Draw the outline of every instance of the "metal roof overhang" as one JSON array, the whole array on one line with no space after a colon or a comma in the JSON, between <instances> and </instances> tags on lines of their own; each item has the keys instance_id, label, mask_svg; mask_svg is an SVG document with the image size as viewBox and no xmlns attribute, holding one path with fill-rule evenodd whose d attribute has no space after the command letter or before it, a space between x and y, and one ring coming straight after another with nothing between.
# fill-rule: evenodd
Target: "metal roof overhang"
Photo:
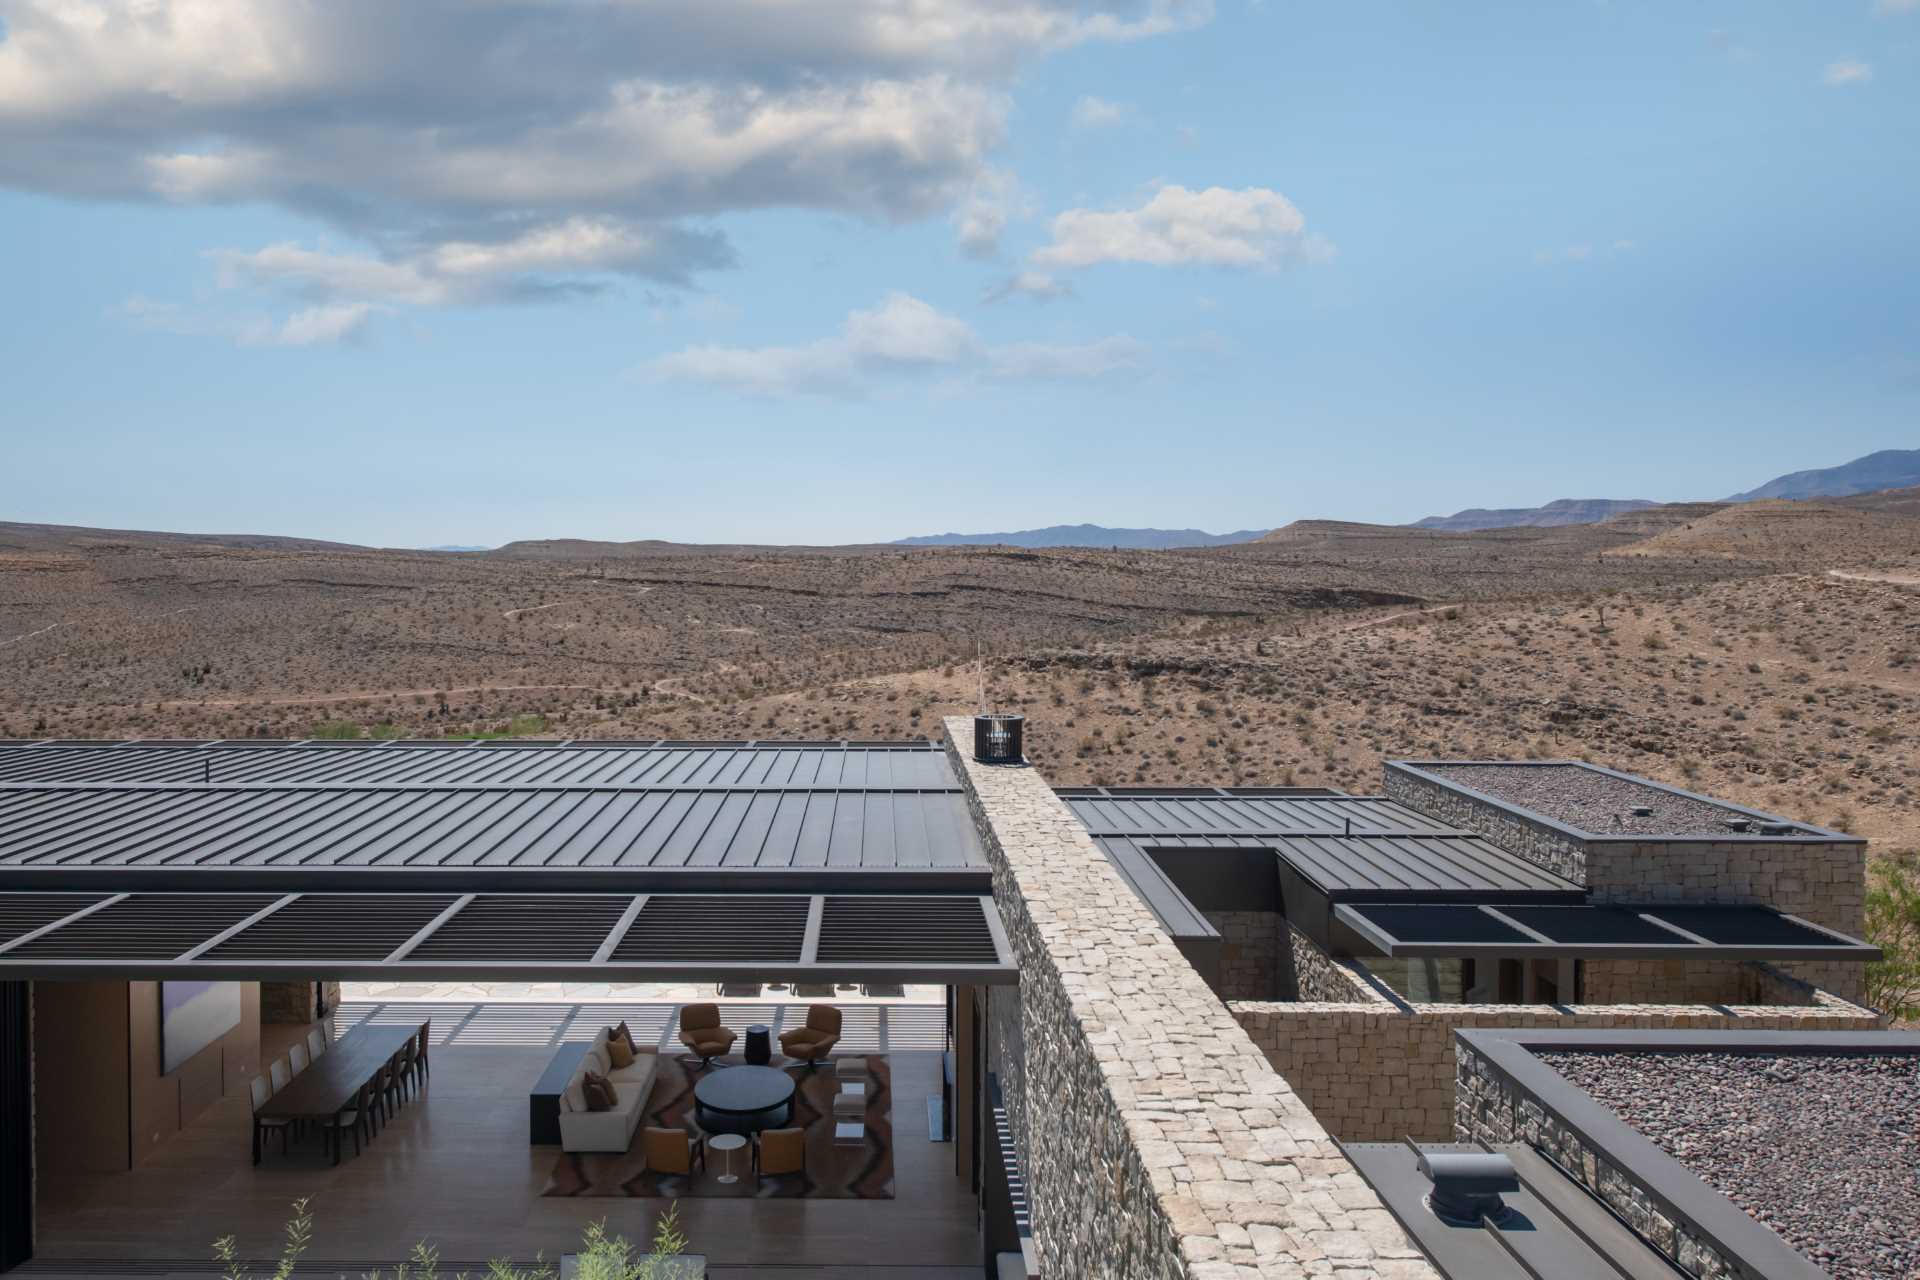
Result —
<instances>
[{"instance_id":1,"label":"metal roof overhang","mask_svg":"<svg viewBox=\"0 0 1920 1280\"><path fill-rule=\"evenodd\" d=\"M1878 947L1808 921L1761 906L1723 905L1488 904L1402 902L1336 904L1334 917L1388 957L1468 959L1504 957L1627 959L1682 957L1763 961L1828 960L1870 962L1883 957Z\"/></svg>"},{"instance_id":2,"label":"metal roof overhang","mask_svg":"<svg viewBox=\"0 0 1920 1280\"><path fill-rule=\"evenodd\" d=\"M992 985L1015 983L1018 970L991 896L699 893L129 893L0 893L0 978L275 979L407 980L439 977L528 981L709 982L769 980Z\"/></svg>"}]
</instances>

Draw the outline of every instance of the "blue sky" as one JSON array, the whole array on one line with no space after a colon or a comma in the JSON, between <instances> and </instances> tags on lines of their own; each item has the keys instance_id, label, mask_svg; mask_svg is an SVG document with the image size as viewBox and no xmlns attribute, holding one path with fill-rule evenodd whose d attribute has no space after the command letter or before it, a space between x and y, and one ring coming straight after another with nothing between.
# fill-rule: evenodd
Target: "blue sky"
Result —
<instances>
[{"instance_id":1,"label":"blue sky","mask_svg":"<svg viewBox=\"0 0 1920 1280\"><path fill-rule=\"evenodd\" d=\"M1920 443L1920 0L1714 3L1247 4L1242 0L836 0L809 8L767 0L558 0L191 4L0 0L0 494L5 518L128 527L285 533L388 545L483 544L541 536L833 543L1071 522L1236 529L1312 516L1397 522L1467 506L1530 505L1563 496L1715 498L1794 470Z\"/></svg>"}]
</instances>

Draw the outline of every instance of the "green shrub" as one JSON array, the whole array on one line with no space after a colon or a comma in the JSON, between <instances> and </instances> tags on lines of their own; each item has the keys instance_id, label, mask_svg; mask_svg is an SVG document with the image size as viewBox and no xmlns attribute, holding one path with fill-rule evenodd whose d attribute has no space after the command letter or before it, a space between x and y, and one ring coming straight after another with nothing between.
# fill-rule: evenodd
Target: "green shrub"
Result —
<instances>
[{"instance_id":1,"label":"green shrub","mask_svg":"<svg viewBox=\"0 0 1920 1280\"><path fill-rule=\"evenodd\" d=\"M1882 949L1885 958L1866 967L1867 1001L1899 1020L1920 1019L1920 854L1906 853L1877 859L1869 868L1866 904L1866 931L1869 940Z\"/></svg>"},{"instance_id":2,"label":"green shrub","mask_svg":"<svg viewBox=\"0 0 1920 1280\"><path fill-rule=\"evenodd\" d=\"M587 1225L577 1257L577 1280L669 1280L675 1274L667 1264L686 1249L689 1240L679 1228L676 1204L656 1218L652 1246L646 1254L640 1256L624 1237L607 1235L602 1221ZM286 1240L271 1280L292 1280L297 1262L311 1244L313 1221L307 1197L292 1202L292 1215L285 1227ZM391 1280L439 1280L439 1248L423 1241L415 1245L409 1260L394 1267ZM531 1266L521 1266L500 1258L489 1262L483 1280L554 1280L557 1270L538 1257ZM213 1243L215 1259L221 1264L223 1280L254 1280L249 1270L239 1258L234 1236L226 1236ZM368 1271L363 1280L382 1280L379 1271ZM453 1280L468 1280L464 1271Z\"/></svg>"},{"instance_id":3,"label":"green shrub","mask_svg":"<svg viewBox=\"0 0 1920 1280\"><path fill-rule=\"evenodd\" d=\"M343 720L331 720L320 722L313 726L308 736L314 739L348 740L361 738L363 734L361 727L355 722Z\"/></svg>"}]
</instances>

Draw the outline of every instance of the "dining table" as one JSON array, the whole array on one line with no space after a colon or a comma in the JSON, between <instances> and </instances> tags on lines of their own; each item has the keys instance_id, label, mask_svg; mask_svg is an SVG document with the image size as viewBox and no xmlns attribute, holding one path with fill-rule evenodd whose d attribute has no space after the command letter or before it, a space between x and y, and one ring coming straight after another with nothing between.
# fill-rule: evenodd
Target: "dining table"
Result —
<instances>
[{"instance_id":1,"label":"dining table","mask_svg":"<svg viewBox=\"0 0 1920 1280\"><path fill-rule=\"evenodd\" d=\"M420 1032L425 1025L361 1026L349 1030L256 1111L259 1118L330 1123L341 1111L355 1107L361 1087L368 1084L378 1070ZM256 1124L253 1139L253 1162L257 1165L261 1158L261 1130Z\"/></svg>"}]
</instances>

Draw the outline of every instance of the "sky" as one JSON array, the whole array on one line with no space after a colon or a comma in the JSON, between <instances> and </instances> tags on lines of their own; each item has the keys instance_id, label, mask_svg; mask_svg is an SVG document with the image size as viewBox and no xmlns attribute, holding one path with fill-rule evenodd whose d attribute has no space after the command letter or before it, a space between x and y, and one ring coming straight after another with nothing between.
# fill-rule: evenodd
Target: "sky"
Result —
<instances>
[{"instance_id":1,"label":"sky","mask_svg":"<svg viewBox=\"0 0 1920 1280\"><path fill-rule=\"evenodd\" d=\"M1710 499L1920 437L1920 0L1396 2L1320 0L0 0L0 518L125 528L273 533L391 546L482 545L539 537L832 544L1084 522L1226 531L1315 517L1387 522L1567 497Z\"/></svg>"}]
</instances>

